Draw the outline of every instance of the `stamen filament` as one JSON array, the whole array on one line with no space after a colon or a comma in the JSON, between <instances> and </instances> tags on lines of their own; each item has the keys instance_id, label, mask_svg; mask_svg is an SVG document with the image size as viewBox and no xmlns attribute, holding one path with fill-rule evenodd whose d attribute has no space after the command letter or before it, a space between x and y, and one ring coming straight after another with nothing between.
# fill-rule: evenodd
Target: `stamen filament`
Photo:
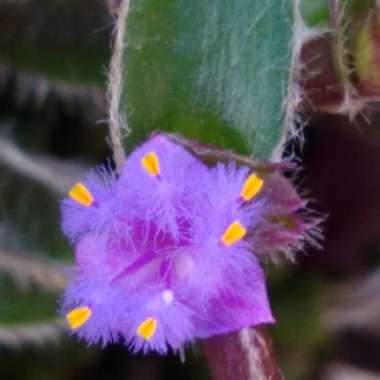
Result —
<instances>
[{"instance_id":1,"label":"stamen filament","mask_svg":"<svg viewBox=\"0 0 380 380\"><path fill-rule=\"evenodd\" d=\"M155 256L153 252L148 252L148 253L140 257L128 266L121 271L121 272L117 274L110 280L109 284L112 284L139 270L144 266L148 264L153 260L154 260Z\"/></svg>"}]
</instances>

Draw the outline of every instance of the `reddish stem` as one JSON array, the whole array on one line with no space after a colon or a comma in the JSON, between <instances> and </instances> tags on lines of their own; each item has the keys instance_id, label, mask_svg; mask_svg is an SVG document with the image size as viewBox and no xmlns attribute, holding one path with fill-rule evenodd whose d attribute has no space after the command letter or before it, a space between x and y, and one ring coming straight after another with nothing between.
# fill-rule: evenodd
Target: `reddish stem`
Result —
<instances>
[{"instance_id":1,"label":"reddish stem","mask_svg":"<svg viewBox=\"0 0 380 380\"><path fill-rule=\"evenodd\" d=\"M118 11L121 4L122 0L106 0L106 1L110 15L115 17L118 15Z\"/></svg>"},{"instance_id":2,"label":"reddish stem","mask_svg":"<svg viewBox=\"0 0 380 380\"><path fill-rule=\"evenodd\" d=\"M239 332L213 337L203 342L203 347L213 379L216 380L283 380L284 378L281 371L278 366L277 361L273 353L271 340L265 327L260 326L255 328L248 328L244 329Z\"/></svg>"}]
</instances>

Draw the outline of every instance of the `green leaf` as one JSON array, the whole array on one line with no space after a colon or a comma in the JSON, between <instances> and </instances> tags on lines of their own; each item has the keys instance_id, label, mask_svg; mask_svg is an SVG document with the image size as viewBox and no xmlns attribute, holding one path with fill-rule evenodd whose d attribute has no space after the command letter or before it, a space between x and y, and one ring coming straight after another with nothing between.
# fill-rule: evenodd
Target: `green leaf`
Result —
<instances>
[{"instance_id":1,"label":"green leaf","mask_svg":"<svg viewBox=\"0 0 380 380\"><path fill-rule=\"evenodd\" d=\"M287 93L290 59L292 20L292 0L286 0L231 0L208 1L200 0L184 1L137 0L132 2L127 22L126 48L124 52L125 85L123 89L121 112L128 115L133 132L126 143L129 147L145 138L153 129L181 133L188 137L223 148L231 148L240 153L247 154L253 153L257 158L269 157L280 139L283 129L283 103Z\"/></svg>"},{"instance_id":2,"label":"green leaf","mask_svg":"<svg viewBox=\"0 0 380 380\"><path fill-rule=\"evenodd\" d=\"M300 5L300 11L303 18L308 27L327 26L329 21L329 17L328 0L301 0Z\"/></svg>"}]
</instances>

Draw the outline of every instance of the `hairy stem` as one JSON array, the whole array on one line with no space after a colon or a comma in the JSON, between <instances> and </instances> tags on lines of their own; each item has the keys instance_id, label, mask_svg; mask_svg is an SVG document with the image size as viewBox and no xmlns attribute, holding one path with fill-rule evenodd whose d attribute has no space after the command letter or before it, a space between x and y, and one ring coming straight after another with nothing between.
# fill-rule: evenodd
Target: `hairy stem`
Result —
<instances>
[{"instance_id":1,"label":"hairy stem","mask_svg":"<svg viewBox=\"0 0 380 380\"><path fill-rule=\"evenodd\" d=\"M48 156L42 157L33 156L24 152L11 142L0 137L0 164L5 167L37 182L45 186L54 192L60 195L65 194L67 189L71 187L75 180L76 174L81 172L81 168L73 165L67 165Z\"/></svg>"},{"instance_id":2,"label":"hairy stem","mask_svg":"<svg viewBox=\"0 0 380 380\"><path fill-rule=\"evenodd\" d=\"M246 328L238 332L213 337L203 342L203 347L213 379L216 380L283 380L283 376L279 368L275 357L272 348L271 340L265 327L260 326L255 328Z\"/></svg>"},{"instance_id":3,"label":"hairy stem","mask_svg":"<svg viewBox=\"0 0 380 380\"><path fill-rule=\"evenodd\" d=\"M26 288L28 285L34 284L47 291L56 292L60 292L66 287L66 276L64 272L62 263L53 262L26 255L18 254L14 252L8 252L0 248L0 273L9 275L19 286Z\"/></svg>"},{"instance_id":4,"label":"hairy stem","mask_svg":"<svg viewBox=\"0 0 380 380\"><path fill-rule=\"evenodd\" d=\"M110 67L108 91L109 105L109 121L110 139L114 160L118 171L120 171L122 164L124 160L125 154L122 142L122 129L124 129L127 135L130 131L128 125L126 115L120 114L120 104L122 91L124 82L123 75L123 55L126 31L126 22L129 11L129 0L124 0L120 6L116 23L115 38L112 57Z\"/></svg>"},{"instance_id":5,"label":"hairy stem","mask_svg":"<svg viewBox=\"0 0 380 380\"><path fill-rule=\"evenodd\" d=\"M0 325L0 345L8 348L19 349L25 345L32 346L42 346L45 344L49 344L57 342L65 330L65 324L63 320L59 319L45 321L26 324L17 324L9 326Z\"/></svg>"}]
</instances>

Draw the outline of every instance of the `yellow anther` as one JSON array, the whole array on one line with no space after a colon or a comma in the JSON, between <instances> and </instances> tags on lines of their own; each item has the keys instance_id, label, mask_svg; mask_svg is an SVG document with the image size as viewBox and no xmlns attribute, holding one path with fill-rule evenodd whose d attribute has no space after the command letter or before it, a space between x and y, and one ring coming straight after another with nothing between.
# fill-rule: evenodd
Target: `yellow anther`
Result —
<instances>
[{"instance_id":1,"label":"yellow anther","mask_svg":"<svg viewBox=\"0 0 380 380\"><path fill-rule=\"evenodd\" d=\"M262 179L255 174L251 174L246 180L244 184L240 194L241 198L245 201L249 201L258 194L262 187L264 182Z\"/></svg>"},{"instance_id":2,"label":"yellow anther","mask_svg":"<svg viewBox=\"0 0 380 380\"><path fill-rule=\"evenodd\" d=\"M242 239L245 236L246 232L246 228L238 221L234 221L236 222L231 223L227 229L225 231L221 238L222 243L227 246L230 246Z\"/></svg>"},{"instance_id":3,"label":"yellow anther","mask_svg":"<svg viewBox=\"0 0 380 380\"><path fill-rule=\"evenodd\" d=\"M69 192L69 196L75 201L80 204L86 207L88 207L92 205L94 201L94 198L90 192L85 185L80 182L77 182L72 188Z\"/></svg>"},{"instance_id":4,"label":"yellow anther","mask_svg":"<svg viewBox=\"0 0 380 380\"><path fill-rule=\"evenodd\" d=\"M146 319L138 326L137 330L137 334L146 340L150 340L154 335L156 331L157 327L157 320L151 317L150 317Z\"/></svg>"},{"instance_id":5,"label":"yellow anther","mask_svg":"<svg viewBox=\"0 0 380 380\"><path fill-rule=\"evenodd\" d=\"M66 315L66 319L71 329L76 329L80 327L86 323L91 316L92 312L90 308L86 306L82 307L79 307L72 310L68 313Z\"/></svg>"},{"instance_id":6,"label":"yellow anther","mask_svg":"<svg viewBox=\"0 0 380 380\"><path fill-rule=\"evenodd\" d=\"M141 159L141 163L143 167L149 175L154 176L156 176L160 174L160 167L159 160L155 152L154 153L153 151L148 153Z\"/></svg>"}]
</instances>

